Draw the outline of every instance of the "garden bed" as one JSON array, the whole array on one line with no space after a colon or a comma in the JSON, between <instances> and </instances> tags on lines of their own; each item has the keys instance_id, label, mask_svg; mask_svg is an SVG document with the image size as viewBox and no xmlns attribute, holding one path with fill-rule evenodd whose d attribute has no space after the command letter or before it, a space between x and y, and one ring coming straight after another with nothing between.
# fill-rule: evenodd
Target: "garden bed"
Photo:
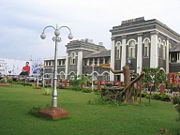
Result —
<instances>
[{"instance_id":1,"label":"garden bed","mask_svg":"<svg viewBox=\"0 0 180 135\"><path fill-rule=\"evenodd\" d=\"M0 83L0 87L4 87L9 86L11 85L8 83Z\"/></svg>"}]
</instances>

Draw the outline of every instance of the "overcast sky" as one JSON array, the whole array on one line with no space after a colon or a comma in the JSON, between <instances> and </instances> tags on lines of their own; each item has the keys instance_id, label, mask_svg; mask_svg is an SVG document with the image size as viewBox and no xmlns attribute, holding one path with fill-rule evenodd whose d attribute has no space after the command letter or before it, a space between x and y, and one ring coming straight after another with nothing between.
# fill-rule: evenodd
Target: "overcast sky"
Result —
<instances>
[{"instance_id":1,"label":"overcast sky","mask_svg":"<svg viewBox=\"0 0 180 135\"><path fill-rule=\"evenodd\" d=\"M109 50L111 46L111 34L109 31L113 26L120 25L122 20L125 20L144 16L146 20L151 19L157 19L164 23L177 32L180 33L180 0L0 0L0 58L11 58L27 60L31 58L34 59L41 59L51 57L53 57L54 51L54 43L52 42L53 30L47 30L47 37L44 41L40 39L40 35L44 27L48 25L53 25L54 27L57 23L59 26L66 25L70 27L73 33L74 39L85 39L83 38L93 39L94 43L103 42L104 46ZM66 29L61 32L62 37L62 41L58 47L58 56L62 56L65 55L65 46L68 42L67 37L68 33Z\"/></svg>"}]
</instances>

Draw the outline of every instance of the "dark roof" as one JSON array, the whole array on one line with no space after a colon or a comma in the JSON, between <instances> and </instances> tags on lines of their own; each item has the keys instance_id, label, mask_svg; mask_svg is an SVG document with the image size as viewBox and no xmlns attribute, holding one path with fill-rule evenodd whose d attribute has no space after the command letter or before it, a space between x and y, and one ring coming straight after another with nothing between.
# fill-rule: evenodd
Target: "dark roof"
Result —
<instances>
[{"instance_id":1,"label":"dark roof","mask_svg":"<svg viewBox=\"0 0 180 135\"><path fill-rule=\"evenodd\" d=\"M170 49L170 52L180 52L180 43L177 43L175 46Z\"/></svg>"},{"instance_id":2,"label":"dark roof","mask_svg":"<svg viewBox=\"0 0 180 135\"><path fill-rule=\"evenodd\" d=\"M103 57L108 57L109 56L110 57L111 50L105 50L103 51L91 53L83 57L86 58L90 58Z\"/></svg>"},{"instance_id":3,"label":"dark roof","mask_svg":"<svg viewBox=\"0 0 180 135\"><path fill-rule=\"evenodd\" d=\"M143 28L145 29L149 29L156 28L157 30L157 26L159 26L163 28L173 34L178 37L179 40L180 38L180 34L176 32L170 28L165 24L156 19L145 20L144 17L139 17L141 18L136 18L128 20L122 21L121 25L115 26L109 31L113 33L112 34L115 32L119 31L123 31L128 29L132 29L132 30L141 26L145 27Z\"/></svg>"}]
</instances>

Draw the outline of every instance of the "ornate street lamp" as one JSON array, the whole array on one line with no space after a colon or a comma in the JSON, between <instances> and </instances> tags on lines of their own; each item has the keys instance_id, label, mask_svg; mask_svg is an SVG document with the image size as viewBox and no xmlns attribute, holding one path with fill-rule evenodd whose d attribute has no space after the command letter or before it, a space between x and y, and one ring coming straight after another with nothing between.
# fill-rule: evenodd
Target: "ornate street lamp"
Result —
<instances>
[{"instance_id":1,"label":"ornate street lamp","mask_svg":"<svg viewBox=\"0 0 180 135\"><path fill-rule=\"evenodd\" d=\"M68 26L64 26L58 27L56 24L56 27L49 25L50 26L46 26L43 30L41 36L40 34L41 39L45 39L46 38L45 31L48 28L52 28L54 31L54 37L51 39L55 42L55 46L54 61L54 65L53 80L53 85L52 98L51 107L53 108L57 108L57 88L56 90L57 84L57 53L58 47L57 49L58 42L61 42L60 31L63 27L64 28L68 29L69 33L68 38L71 39L73 38L71 30Z\"/></svg>"}]
</instances>

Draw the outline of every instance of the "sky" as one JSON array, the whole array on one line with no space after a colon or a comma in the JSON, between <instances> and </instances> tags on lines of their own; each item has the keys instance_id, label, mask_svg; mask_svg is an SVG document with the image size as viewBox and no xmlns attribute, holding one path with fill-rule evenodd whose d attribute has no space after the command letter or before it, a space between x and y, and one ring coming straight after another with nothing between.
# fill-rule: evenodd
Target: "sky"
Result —
<instances>
[{"instance_id":1,"label":"sky","mask_svg":"<svg viewBox=\"0 0 180 135\"><path fill-rule=\"evenodd\" d=\"M178 33L180 33L180 0L0 0L0 58L18 59L25 60L41 60L45 58L54 57L54 43L52 40L54 30L49 28L46 32L47 39L43 40L39 37L44 27L48 25L57 26L55 25L61 26L65 25L69 27L72 31L74 40L86 39L84 38L92 39L94 43L98 44L99 42L103 42L103 44L107 49L111 49L111 33L108 31L114 26L120 25L121 21L141 17L145 17L145 20L153 19L157 19L165 24L174 30ZM58 45L58 57L66 55L66 50L65 45L69 42L68 38L68 32L65 28L60 31L62 41Z\"/></svg>"}]
</instances>

